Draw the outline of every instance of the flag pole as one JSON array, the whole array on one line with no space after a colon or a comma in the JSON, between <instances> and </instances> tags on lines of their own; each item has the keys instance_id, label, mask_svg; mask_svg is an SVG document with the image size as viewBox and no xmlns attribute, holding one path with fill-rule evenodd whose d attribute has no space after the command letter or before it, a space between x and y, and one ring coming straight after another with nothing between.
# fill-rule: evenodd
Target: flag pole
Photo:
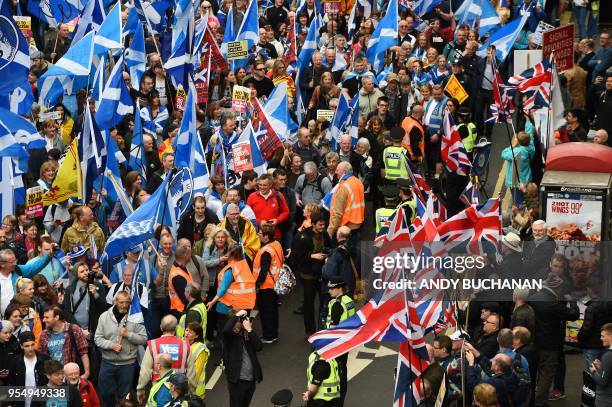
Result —
<instances>
[{"instance_id":1,"label":"flag pole","mask_svg":"<svg viewBox=\"0 0 612 407\"><path fill-rule=\"evenodd\" d=\"M505 117L504 120L506 131L509 141L511 151L513 160L512 161L512 165L514 168L515 175L517 180L517 187L520 183L520 177L517 164L516 166L516 156L514 151L513 140L513 136L511 136L510 129L508 122ZM491 64L493 69L493 73L496 77L498 73L498 68L496 62L496 58L492 57L488 57L491 58ZM499 87L495 80L493 85L496 86L499 94ZM504 108L502 105L500 108ZM512 127L514 131L514 127L512 126ZM513 198L514 200L514 195Z\"/></svg>"}]
</instances>

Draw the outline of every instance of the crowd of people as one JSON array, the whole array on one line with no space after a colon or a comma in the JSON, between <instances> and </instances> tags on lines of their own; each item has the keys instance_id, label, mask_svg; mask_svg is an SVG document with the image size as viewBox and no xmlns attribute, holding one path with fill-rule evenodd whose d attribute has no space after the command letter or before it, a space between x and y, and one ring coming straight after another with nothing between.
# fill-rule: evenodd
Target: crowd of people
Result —
<instances>
[{"instance_id":1,"label":"crowd of people","mask_svg":"<svg viewBox=\"0 0 612 407\"><path fill-rule=\"evenodd\" d=\"M397 42L385 55L392 72L373 72L365 51L387 3L379 0L372 11L356 6L357 25L349 26L352 2L342 2L339 10L325 14L312 57L302 75L297 78L288 54L292 22L299 54L313 20L322 12L318 1L308 0L297 5L277 0L271 5L260 4L258 42L245 67L211 73L206 103L197 103L196 131L207 151L207 163L215 163L245 128L249 114L232 112L233 86L244 86L263 104L278 85L286 84L290 118L296 128L267 161L267 172L242 171L233 186L223 174L212 172L207 193L194 194L191 206L176 225L159 225L152 240L126 250L117 264L100 263L107 239L127 216L102 187L90 192L88 202L71 199L45 206L43 216L30 218L21 204L1 220L0 247L0 382L7 386L68 386L68 406L199 406L205 403L207 362L217 350L227 379L230 407L248 406L266 368L258 362L257 351L282 339L277 284L289 265L297 278L301 305L293 312L303 316L305 338L354 316L363 296L360 245L373 238L398 209L412 222L418 214L412 173L421 174L451 217L467 207L460 197L471 178L448 170L441 153L444 114L452 115L469 158L480 140L493 140L493 78L498 68L504 80L513 75L513 54L500 61L493 46L478 54L487 38L455 16L460 2L443 0L425 15L416 15L412 2L400 2ZM433 405L443 381L447 390L443 405L510 406L542 406L565 397L565 323L584 318L577 342L584 351L585 367L597 385L596 407L612 405L611 363L612 305L597 299L599 280L588 283L576 277L579 273L557 250L542 218L538 193L543 171L543 147L532 109L523 109L521 96L517 95L516 135L502 138L501 160L508 161L505 185L512 195L511 206L504 208L505 234L500 243L501 257L489 266L498 275L513 276L521 266L536 271L546 284L540 292L516 290L511 302L477 296L459 309L459 327L453 335L438 334L428 342L430 365L423 373L424 405ZM573 67L560 75L567 112L565 124L554 132L555 143L586 142L612 146L612 42L609 31L597 29L598 0L513 0L495 3L502 26L520 16L530 15L512 50L540 49L534 35L540 20L557 26L570 20L578 26ZM147 65L137 88L127 69L122 74L143 125L143 149L147 167L139 172L126 162L120 165L121 186L134 210L146 202L175 170L174 144L184 113L175 103L177 92L165 71L163 44L172 33L169 29L145 37ZM47 145L31 151L23 184L50 190L69 144L83 131L85 109L96 109L85 89L50 108L58 115L40 120L46 110L35 102L26 118L34 122ZM308 358L308 385L301 396L308 406L343 406L347 391L347 356L325 361L314 352ZM29 80L35 98L39 96L38 79L71 48L71 26L63 23L53 30L33 16ZM196 11L196 24L203 20L220 44L229 22L239 27L249 4L243 0L203 1ZM354 134L347 132L332 141L329 117L317 113L337 110L341 94L358 98L359 119ZM129 114L107 132L129 160L135 117ZM452 77L468 92L462 103L445 92ZM139 295L144 324L129 319L132 297ZM280 391L274 405L289 405L292 394ZM27 9L27 1L10 2L13 14ZM63 404L26 400L24 406ZM122 4L122 22L128 19L128 4ZM282 372L266 372L279 380Z\"/></svg>"}]
</instances>

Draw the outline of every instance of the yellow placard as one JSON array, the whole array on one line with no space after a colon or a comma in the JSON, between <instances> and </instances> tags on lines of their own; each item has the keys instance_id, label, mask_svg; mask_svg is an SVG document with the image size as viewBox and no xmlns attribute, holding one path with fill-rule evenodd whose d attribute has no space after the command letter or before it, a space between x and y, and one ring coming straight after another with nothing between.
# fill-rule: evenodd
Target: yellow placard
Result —
<instances>
[{"instance_id":1,"label":"yellow placard","mask_svg":"<svg viewBox=\"0 0 612 407\"><path fill-rule=\"evenodd\" d=\"M460 104L464 102L469 96L454 74L450 78L444 90L448 95L458 100Z\"/></svg>"},{"instance_id":2,"label":"yellow placard","mask_svg":"<svg viewBox=\"0 0 612 407\"><path fill-rule=\"evenodd\" d=\"M251 91L249 88L237 85L234 85L232 92L232 110L239 112L246 112L247 106L250 103Z\"/></svg>"},{"instance_id":3,"label":"yellow placard","mask_svg":"<svg viewBox=\"0 0 612 407\"><path fill-rule=\"evenodd\" d=\"M321 119L326 120L331 122L335 112L334 110L318 109L317 112L317 120Z\"/></svg>"},{"instance_id":4,"label":"yellow placard","mask_svg":"<svg viewBox=\"0 0 612 407\"><path fill-rule=\"evenodd\" d=\"M227 59L230 60L244 59L248 57L248 42L249 41L245 40L238 41L228 42L227 47Z\"/></svg>"}]
</instances>

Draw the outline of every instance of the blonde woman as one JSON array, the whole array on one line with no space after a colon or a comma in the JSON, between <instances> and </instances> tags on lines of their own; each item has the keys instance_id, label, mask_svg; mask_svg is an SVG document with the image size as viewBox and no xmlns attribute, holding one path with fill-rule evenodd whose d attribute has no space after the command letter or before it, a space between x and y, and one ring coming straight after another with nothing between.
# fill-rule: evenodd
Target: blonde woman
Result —
<instances>
[{"instance_id":1,"label":"blonde woman","mask_svg":"<svg viewBox=\"0 0 612 407\"><path fill-rule=\"evenodd\" d=\"M275 86L278 86L280 83L285 82L287 86L287 93L289 97L295 98L296 93L296 89L295 84L292 78L286 71L286 65L282 59L277 59L274 63L272 67L272 80Z\"/></svg>"},{"instance_id":2,"label":"blonde woman","mask_svg":"<svg viewBox=\"0 0 612 407\"><path fill-rule=\"evenodd\" d=\"M56 162L52 161L46 161L41 165L40 170L40 177L37 181L37 184L43 188L45 192L50 189L57 172L58 166Z\"/></svg>"},{"instance_id":3,"label":"blonde woman","mask_svg":"<svg viewBox=\"0 0 612 407\"><path fill-rule=\"evenodd\" d=\"M311 221L311 217L321 211L320 206L314 203L310 203L305 205L303 212L304 219L301 225L298 229L299 232L302 232L303 230L312 226Z\"/></svg>"}]
</instances>

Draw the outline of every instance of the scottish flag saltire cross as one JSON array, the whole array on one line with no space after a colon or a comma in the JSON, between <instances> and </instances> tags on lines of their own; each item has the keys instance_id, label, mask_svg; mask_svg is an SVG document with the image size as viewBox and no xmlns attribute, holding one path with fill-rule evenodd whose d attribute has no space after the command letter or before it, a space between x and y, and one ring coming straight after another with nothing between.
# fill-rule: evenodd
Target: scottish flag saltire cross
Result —
<instances>
[{"instance_id":1,"label":"scottish flag saltire cross","mask_svg":"<svg viewBox=\"0 0 612 407\"><path fill-rule=\"evenodd\" d=\"M30 66L29 51L28 43L11 16L8 5L8 0L0 0L0 76L2 79L0 82L0 95L9 95L17 87L22 85L27 78Z\"/></svg>"},{"instance_id":2,"label":"scottish flag saltire cross","mask_svg":"<svg viewBox=\"0 0 612 407\"><path fill-rule=\"evenodd\" d=\"M0 189L2 192L0 195L0 210L2 218L8 215L14 215L16 205L25 201L25 189L24 189L22 177L16 174L14 169L13 162L10 156L0 157Z\"/></svg>"},{"instance_id":3,"label":"scottish flag saltire cross","mask_svg":"<svg viewBox=\"0 0 612 407\"><path fill-rule=\"evenodd\" d=\"M398 0L390 0L385 16L381 19L367 45L366 56L372 67L377 73L384 68L384 60L386 51L391 47L397 45L398 27Z\"/></svg>"},{"instance_id":4,"label":"scottish flag saltire cross","mask_svg":"<svg viewBox=\"0 0 612 407\"><path fill-rule=\"evenodd\" d=\"M98 30L103 22L106 15L104 5L102 0L89 0L83 9L79 18L79 20L73 35L72 44L76 44L87 32Z\"/></svg>"},{"instance_id":5,"label":"scottish flag saltire cross","mask_svg":"<svg viewBox=\"0 0 612 407\"><path fill-rule=\"evenodd\" d=\"M98 29L94 38L94 55L103 55L107 53L107 51L119 50L123 48L122 39L122 33L121 10L119 1L110 11Z\"/></svg>"},{"instance_id":6,"label":"scottish flag saltire cross","mask_svg":"<svg viewBox=\"0 0 612 407\"><path fill-rule=\"evenodd\" d=\"M138 19L134 34L129 47L125 53L125 60L126 68L130 75L131 85L133 89L139 89L141 79L145 70L146 62L146 55L144 39L144 32L142 24Z\"/></svg>"},{"instance_id":7,"label":"scottish flag saltire cross","mask_svg":"<svg viewBox=\"0 0 612 407\"><path fill-rule=\"evenodd\" d=\"M132 290L130 291L131 299L127 322L138 324L144 324L144 318L141 305L140 300L139 294L137 289L143 261L143 253L142 251L134 268L132 278L131 284Z\"/></svg>"},{"instance_id":8,"label":"scottish flag saltire cross","mask_svg":"<svg viewBox=\"0 0 612 407\"><path fill-rule=\"evenodd\" d=\"M517 18L493 32L489 38L481 47L477 52L477 56L485 57L489 45L494 45L496 48L497 57L501 62L508 56L517 38L528 19L529 14L524 15L524 16Z\"/></svg>"},{"instance_id":9,"label":"scottish flag saltire cross","mask_svg":"<svg viewBox=\"0 0 612 407\"><path fill-rule=\"evenodd\" d=\"M109 129L119 123L126 114L133 113L133 109L132 100L122 75L123 71L123 55L117 61L110 75L103 92L99 108L95 117L98 124L101 129Z\"/></svg>"}]
</instances>

